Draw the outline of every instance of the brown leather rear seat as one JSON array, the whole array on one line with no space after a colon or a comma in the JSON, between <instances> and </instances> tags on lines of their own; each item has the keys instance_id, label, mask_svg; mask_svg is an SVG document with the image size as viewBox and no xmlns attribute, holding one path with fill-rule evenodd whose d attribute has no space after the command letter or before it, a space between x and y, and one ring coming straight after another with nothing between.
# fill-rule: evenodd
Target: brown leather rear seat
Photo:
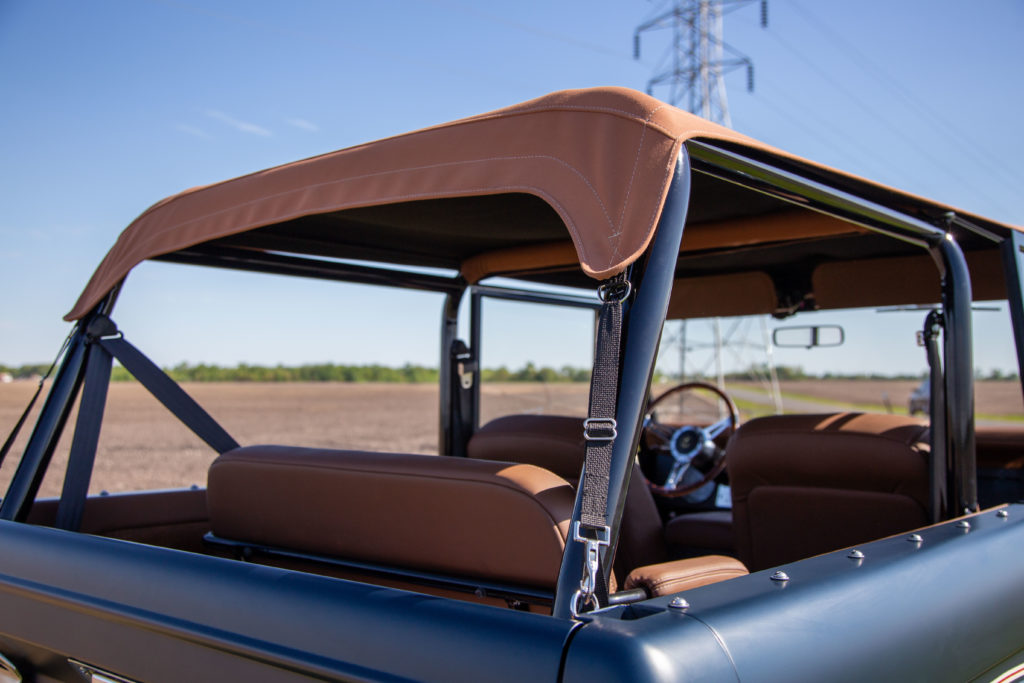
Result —
<instances>
[{"instance_id":1,"label":"brown leather rear seat","mask_svg":"<svg viewBox=\"0 0 1024 683\"><path fill-rule=\"evenodd\" d=\"M250 446L219 455L209 469L207 494L212 532L218 538L388 566L553 589L556 582L575 496L572 488L560 477L536 466L435 456L363 452L277 446Z\"/></svg>"}]
</instances>

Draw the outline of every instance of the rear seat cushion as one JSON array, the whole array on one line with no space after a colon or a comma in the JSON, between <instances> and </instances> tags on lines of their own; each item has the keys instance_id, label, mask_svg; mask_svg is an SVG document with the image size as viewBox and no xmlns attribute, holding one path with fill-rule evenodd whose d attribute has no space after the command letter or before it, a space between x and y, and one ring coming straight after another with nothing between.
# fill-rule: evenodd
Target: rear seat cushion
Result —
<instances>
[{"instance_id":1,"label":"rear seat cushion","mask_svg":"<svg viewBox=\"0 0 1024 683\"><path fill-rule=\"evenodd\" d=\"M562 478L535 466L437 456L359 452L277 446L251 446L228 451L217 458L209 469L208 500L212 533L218 537L260 545L399 567L543 587L555 586L574 501L574 491Z\"/></svg>"}]
</instances>

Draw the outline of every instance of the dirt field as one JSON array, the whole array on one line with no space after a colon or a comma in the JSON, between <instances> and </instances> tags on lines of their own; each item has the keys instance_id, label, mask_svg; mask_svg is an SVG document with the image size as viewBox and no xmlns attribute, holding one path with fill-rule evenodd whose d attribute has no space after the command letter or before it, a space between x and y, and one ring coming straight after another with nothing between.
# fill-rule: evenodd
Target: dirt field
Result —
<instances>
[{"instance_id":1,"label":"dirt field","mask_svg":"<svg viewBox=\"0 0 1024 683\"><path fill-rule=\"evenodd\" d=\"M311 383L197 383L184 386L241 444L278 443L307 446L428 453L436 452L438 397L436 386L420 385ZM116 383L111 386L91 490L123 491L205 484L206 469L215 454L175 419L137 383ZM586 384L485 384L482 400L482 421L508 413L585 414L588 388ZM783 392L824 400L822 410L837 410L836 401L881 405L881 394L888 393L893 406L904 406L915 382L831 382L785 382ZM1011 382L981 382L977 389L978 413L1024 415L1019 387ZM0 383L0 437L5 439L36 387L30 382ZM41 490L43 496L59 495L72 429L68 429ZM32 425L30 419L0 471L0 491L5 490Z\"/></svg>"}]
</instances>

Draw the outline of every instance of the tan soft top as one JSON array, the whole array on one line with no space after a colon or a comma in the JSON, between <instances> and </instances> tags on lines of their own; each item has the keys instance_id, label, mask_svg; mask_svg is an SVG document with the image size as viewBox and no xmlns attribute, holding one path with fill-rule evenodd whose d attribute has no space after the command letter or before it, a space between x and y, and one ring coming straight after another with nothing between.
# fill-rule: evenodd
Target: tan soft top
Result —
<instances>
[{"instance_id":1,"label":"tan soft top","mask_svg":"<svg viewBox=\"0 0 1024 683\"><path fill-rule=\"evenodd\" d=\"M617 87L559 92L494 112L280 166L213 185L192 189L155 204L126 228L94 274L66 320L80 319L136 265L144 260L259 229L298 234L308 242L309 223L325 213L345 218L329 224L319 221L315 238L325 244L330 230L349 230L348 243L359 246L352 255L340 248L327 255L370 259L398 243L416 242L408 231L375 234L376 217L366 218L365 208L432 200L499 195L534 195L557 213L561 235L541 234L535 241L542 246L563 241L566 228L584 273L599 280L622 271L646 249L654 232L682 142L695 138L722 142L836 174L632 90ZM477 251L458 255L456 266L488 252L486 229L494 232L495 250L510 246L500 242L501 230L518 229L503 225L493 201L487 223L474 227ZM271 249L257 240L240 246ZM419 265L447 265L425 258ZM437 216L433 224L443 230L444 218ZM417 263L413 251L402 262ZM358 223L347 218L362 212Z\"/></svg>"}]
</instances>

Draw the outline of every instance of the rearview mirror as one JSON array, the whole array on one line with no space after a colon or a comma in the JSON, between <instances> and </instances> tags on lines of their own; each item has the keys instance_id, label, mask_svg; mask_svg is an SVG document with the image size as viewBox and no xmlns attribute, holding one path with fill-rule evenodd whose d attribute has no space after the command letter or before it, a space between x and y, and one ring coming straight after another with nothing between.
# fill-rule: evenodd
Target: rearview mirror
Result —
<instances>
[{"instance_id":1,"label":"rearview mirror","mask_svg":"<svg viewBox=\"0 0 1024 683\"><path fill-rule=\"evenodd\" d=\"M833 347L843 344L845 337L843 327L836 325L824 325L822 326L798 326L777 328L773 331L772 338L773 345L782 348L792 348Z\"/></svg>"}]
</instances>

